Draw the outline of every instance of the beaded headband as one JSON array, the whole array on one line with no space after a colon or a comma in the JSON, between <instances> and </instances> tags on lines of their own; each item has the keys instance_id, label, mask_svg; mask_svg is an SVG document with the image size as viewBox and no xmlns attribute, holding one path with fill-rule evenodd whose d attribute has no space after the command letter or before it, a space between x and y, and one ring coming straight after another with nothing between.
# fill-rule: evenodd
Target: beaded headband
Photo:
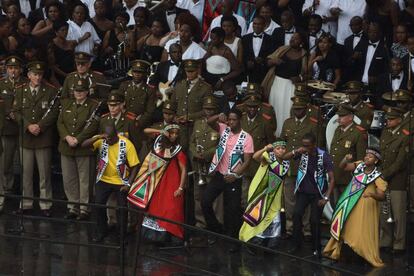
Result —
<instances>
[{"instance_id":1,"label":"beaded headband","mask_svg":"<svg viewBox=\"0 0 414 276\"><path fill-rule=\"evenodd\" d=\"M168 131L172 129L180 129L179 125L175 124L170 124L166 126L165 126L163 130L166 131Z\"/></svg>"},{"instance_id":2,"label":"beaded headband","mask_svg":"<svg viewBox=\"0 0 414 276\"><path fill-rule=\"evenodd\" d=\"M287 143L284 141L277 141L273 143L272 146L274 147L281 146L286 147Z\"/></svg>"},{"instance_id":3,"label":"beaded headband","mask_svg":"<svg viewBox=\"0 0 414 276\"><path fill-rule=\"evenodd\" d=\"M369 153L373 155L378 159L381 160L381 156L379 152L371 149L367 149L366 152L367 155Z\"/></svg>"}]
</instances>

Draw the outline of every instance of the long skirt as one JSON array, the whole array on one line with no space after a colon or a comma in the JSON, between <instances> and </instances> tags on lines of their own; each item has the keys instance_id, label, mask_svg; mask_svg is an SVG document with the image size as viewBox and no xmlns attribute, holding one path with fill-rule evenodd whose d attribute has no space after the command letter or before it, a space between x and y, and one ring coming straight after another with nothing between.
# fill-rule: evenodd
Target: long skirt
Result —
<instances>
[{"instance_id":1,"label":"long skirt","mask_svg":"<svg viewBox=\"0 0 414 276\"><path fill-rule=\"evenodd\" d=\"M270 93L269 98L269 102L273 107L276 115L277 125L276 136L279 137L281 133L284 121L290 117L290 113L292 104L291 99L294 95L295 87L291 80L280 77L276 75L273 82Z\"/></svg>"}]
</instances>

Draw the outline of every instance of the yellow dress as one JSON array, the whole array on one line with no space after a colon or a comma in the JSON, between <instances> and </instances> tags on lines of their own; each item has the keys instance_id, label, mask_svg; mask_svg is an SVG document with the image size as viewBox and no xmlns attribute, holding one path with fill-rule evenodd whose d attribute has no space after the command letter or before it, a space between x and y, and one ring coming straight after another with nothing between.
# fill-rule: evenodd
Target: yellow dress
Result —
<instances>
[{"instance_id":1,"label":"yellow dress","mask_svg":"<svg viewBox=\"0 0 414 276\"><path fill-rule=\"evenodd\" d=\"M323 255L334 260L338 260L340 257L341 250L343 243L347 244L353 251L362 257L374 267L380 267L384 265L380 257L379 250L379 203L374 199L370 197L364 198L364 194L370 193L375 193L376 188L385 192L388 183L379 176L374 182L368 185L363 194L351 212L347 220L341 233L340 242L331 237L326 246L323 252Z\"/></svg>"}]
</instances>

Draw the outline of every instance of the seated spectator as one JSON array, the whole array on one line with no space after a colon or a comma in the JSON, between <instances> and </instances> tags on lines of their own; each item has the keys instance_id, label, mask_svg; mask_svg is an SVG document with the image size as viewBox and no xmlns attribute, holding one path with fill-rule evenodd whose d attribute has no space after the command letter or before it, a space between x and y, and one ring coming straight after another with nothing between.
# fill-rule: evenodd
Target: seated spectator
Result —
<instances>
[{"instance_id":1,"label":"seated spectator","mask_svg":"<svg viewBox=\"0 0 414 276\"><path fill-rule=\"evenodd\" d=\"M274 21L273 22L272 16L273 18L273 13L272 8L270 4L266 2L261 6L257 10L257 14L261 16L265 19L265 27L264 32L269 35L271 36L275 28L277 28L281 26ZM247 34L252 33L253 31L253 20L249 25L247 32Z\"/></svg>"},{"instance_id":2,"label":"seated spectator","mask_svg":"<svg viewBox=\"0 0 414 276\"><path fill-rule=\"evenodd\" d=\"M414 0L407 0L406 3L407 6L406 7L401 13L399 18L401 23L406 25L408 33L414 33Z\"/></svg>"},{"instance_id":3,"label":"seated spectator","mask_svg":"<svg viewBox=\"0 0 414 276\"><path fill-rule=\"evenodd\" d=\"M407 28L405 25L399 24L396 29L395 32L395 39L390 49L393 57L396 57L401 59L405 57L408 53L407 44L408 33L407 32Z\"/></svg>"},{"instance_id":4,"label":"seated spectator","mask_svg":"<svg viewBox=\"0 0 414 276\"><path fill-rule=\"evenodd\" d=\"M137 7L134 12L135 24L133 27L130 39L131 46L134 52L135 50L136 52L136 42L140 40L143 37L151 33L150 25L149 21L150 17L150 12L147 8L143 7Z\"/></svg>"},{"instance_id":5,"label":"seated spectator","mask_svg":"<svg viewBox=\"0 0 414 276\"><path fill-rule=\"evenodd\" d=\"M222 4L222 14L214 18L211 23L209 29L210 31L216 27L220 27L221 23L221 20L223 16L233 16L237 19L239 27L237 31L237 36L242 36L246 34L246 19L241 16L235 13L234 12L235 1L233 0L224 0Z\"/></svg>"},{"instance_id":6,"label":"seated spectator","mask_svg":"<svg viewBox=\"0 0 414 276\"><path fill-rule=\"evenodd\" d=\"M158 12L156 12L154 16L160 18L166 22L167 22L168 26L168 32L175 31L177 30L175 24L176 17L183 13L188 13L188 10L176 7L177 1L178 0L166 0L163 5Z\"/></svg>"},{"instance_id":7,"label":"seated spectator","mask_svg":"<svg viewBox=\"0 0 414 276\"><path fill-rule=\"evenodd\" d=\"M221 28L224 30L225 34L224 44L231 49L232 52L240 64L244 63L243 62L243 52L242 41L240 37L236 36L236 32L238 27L237 19L233 16L223 16L222 19L221 24Z\"/></svg>"},{"instance_id":8,"label":"seated spectator","mask_svg":"<svg viewBox=\"0 0 414 276\"><path fill-rule=\"evenodd\" d=\"M160 44L160 41L167 31L167 23L160 18L155 18L152 23L151 32L143 37L137 41L137 55L139 59L145 60L151 63L160 61L163 53L163 48Z\"/></svg>"},{"instance_id":9,"label":"seated spectator","mask_svg":"<svg viewBox=\"0 0 414 276\"><path fill-rule=\"evenodd\" d=\"M17 27L16 32L15 32L9 37L10 47L10 52L14 52L20 56L23 56L23 46L28 39L33 39L33 37L31 34L31 26L27 18L23 17L22 17L18 20Z\"/></svg>"},{"instance_id":10,"label":"seated spectator","mask_svg":"<svg viewBox=\"0 0 414 276\"><path fill-rule=\"evenodd\" d=\"M132 51L128 35L132 32L127 29L127 24L129 20L129 15L125 12L119 12L114 16L115 22L115 26L112 30L107 31L104 37L102 45L102 59L117 52L119 48L121 43L124 43L121 48L122 54L128 57L132 57Z\"/></svg>"},{"instance_id":11,"label":"seated spectator","mask_svg":"<svg viewBox=\"0 0 414 276\"><path fill-rule=\"evenodd\" d=\"M96 0L93 6L94 7L95 15L90 17L92 18L88 21L93 25L100 39L103 40L106 33L114 28L114 22L110 20L106 17L107 11L106 5L104 0ZM129 16L128 19L129 21Z\"/></svg>"},{"instance_id":12,"label":"seated spectator","mask_svg":"<svg viewBox=\"0 0 414 276\"><path fill-rule=\"evenodd\" d=\"M273 32L272 34L272 38L274 42L274 48L276 49L280 47L280 46L289 45L291 38L292 37L294 33L298 31L296 26L295 25L295 21L294 16L292 12L288 10L289 11L284 11L281 16L281 27L276 28Z\"/></svg>"}]
</instances>

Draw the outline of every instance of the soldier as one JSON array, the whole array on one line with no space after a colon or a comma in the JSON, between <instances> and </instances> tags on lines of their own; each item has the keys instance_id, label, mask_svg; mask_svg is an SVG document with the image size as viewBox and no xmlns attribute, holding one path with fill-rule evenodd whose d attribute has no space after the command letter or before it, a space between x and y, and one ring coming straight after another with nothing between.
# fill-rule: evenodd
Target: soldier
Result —
<instances>
[{"instance_id":1,"label":"soldier","mask_svg":"<svg viewBox=\"0 0 414 276\"><path fill-rule=\"evenodd\" d=\"M349 96L351 106L356 110L354 115L361 119L360 125L365 129L369 129L371 126L373 115L374 106L373 105L362 100L362 95L364 90L362 82L356 81L350 81L345 83L343 88L343 92Z\"/></svg>"},{"instance_id":2,"label":"soldier","mask_svg":"<svg viewBox=\"0 0 414 276\"><path fill-rule=\"evenodd\" d=\"M306 83L296 83L295 86L294 97L296 97L303 98L307 103L308 109L307 111L311 117L316 118L320 121L321 121L321 119L322 115L318 106L311 104L311 97L312 93L308 90Z\"/></svg>"},{"instance_id":3,"label":"soldier","mask_svg":"<svg viewBox=\"0 0 414 276\"><path fill-rule=\"evenodd\" d=\"M196 222L196 226L205 228L206 224L201 208L201 199L207 183L209 183L211 179L208 175L208 168L213 156L220 137L220 134L208 125L207 122L208 118L217 113L218 106L214 97L212 96L208 96L204 98L203 105L203 118L199 119L195 121L192 134L190 140L190 151L192 158L192 166L197 175L198 179L203 179L205 183L195 182L194 189L195 216ZM222 199L220 198L214 203L213 207L220 221L222 221Z\"/></svg>"},{"instance_id":4,"label":"soldier","mask_svg":"<svg viewBox=\"0 0 414 276\"><path fill-rule=\"evenodd\" d=\"M286 151L288 152L296 150L302 146L302 137L307 133L312 133L316 135L318 120L310 115L309 110L310 107L308 101L304 98L296 97L292 97L293 105L292 103L293 116L284 122L281 134L281 138L285 139L287 143L287 147ZM298 169L298 165L299 161L292 159L288 174L285 179L284 192L284 206L286 213L286 227L287 233L291 234L293 229L293 211L296 202L294 192L295 185ZM310 216L309 207L304 216L303 220L305 236L310 236L310 226L309 222Z\"/></svg>"},{"instance_id":5,"label":"soldier","mask_svg":"<svg viewBox=\"0 0 414 276\"><path fill-rule=\"evenodd\" d=\"M166 101L163 105L162 113L163 115L163 121L155 123L149 128L152 128L162 130L165 126L169 124L173 124L176 114L176 106L169 101Z\"/></svg>"},{"instance_id":6,"label":"soldier","mask_svg":"<svg viewBox=\"0 0 414 276\"><path fill-rule=\"evenodd\" d=\"M357 160L363 160L367 146L367 134L365 129L353 122L354 114L356 111L351 105L343 104L339 106L337 113L339 126L336 128L330 147L330 152L334 165L335 186L334 193L334 200L337 201L351 179L351 174L341 169L339 165L342 160L347 154L351 154Z\"/></svg>"},{"instance_id":7,"label":"soldier","mask_svg":"<svg viewBox=\"0 0 414 276\"><path fill-rule=\"evenodd\" d=\"M92 71L91 69L92 60L93 56L87 53L83 52L76 52L75 57L76 71L73 72L67 75L63 84L62 91L62 99L70 98L74 98L74 87L77 83L77 79L82 79L87 80L88 86L89 97L98 99L106 101L110 86L106 84L106 80L102 73L96 71Z\"/></svg>"},{"instance_id":8,"label":"soldier","mask_svg":"<svg viewBox=\"0 0 414 276\"><path fill-rule=\"evenodd\" d=\"M177 84L172 91L171 102L177 106L177 121L180 125L180 144L186 152L189 146L189 138L192 132L192 125L194 121L202 117L203 112L202 109L202 104L205 97L212 94L212 89L210 85L200 78L200 63L196 60L189 59L182 62L186 75L186 79L179 82Z\"/></svg>"},{"instance_id":9,"label":"soldier","mask_svg":"<svg viewBox=\"0 0 414 276\"><path fill-rule=\"evenodd\" d=\"M57 94L55 88L42 82L45 65L43 62L32 62L28 64L28 74L29 82L20 86L16 87L16 95L13 105L13 115L16 122L20 125L21 133L21 159L23 170L23 196L33 197L33 176L35 163L37 165L39 176L39 180L40 198L52 199L51 172L51 168L52 148L54 144L54 127L58 114ZM20 208L18 212L24 212L33 209L33 200L22 200ZM39 204L44 216L48 217L51 215L50 210L52 203L40 201Z\"/></svg>"},{"instance_id":10,"label":"soldier","mask_svg":"<svg viewBox=\"0 0 414 276\"><path fill-rule=\"evenodd\" d=\"M95 116L100 104L95 100L88 97L89 87L89 82L85 79L79 79L73 88L74 92L74 99L68 99L62 102L62 108L57 122L57 126L60 138L58 147L61 154L61 163L64 189L68 200L74 202L85 203L89 203L89 188L91 177L94 171L94 152L90 149L81 147L82 142L97 133L99 125ZM85 220L89 218L89 208L83 205L79 207L75 204L70 203L68 206L68 212L65 218L72 219Z\"/></svg>"},{"instance_id":11,"label":"soldier","mask_svg":"<svg viewBox=\"0 0 414 276\"><path fill-rule=\"evenodd\" d=\"M5 120L5 115L4 108L5 110L4 101L1 97L0 100L0 138L3 131L4 124ZM4 204L4 197L2 196L0 196L0 214L3 210ZM1 141L0 142L0 158L2 157L3 149ZM0 193L3 194L4 194L4 189L3 184L0 184Z\"/></svg>"},{"instance_id":12,"label":"soldier","mask_svg":"<svg viewBox=\"0 0 414 276\"><path fill-rule=\"evenodd\" d=\"M153 113L155 109L156 94L154 90L148 87L146 83L149 72L150 64L146 61L140 60L132 61L131 69L132 73L132 80L128 80L122 83L119 88L119 92L125 95L125 109L131 116L135 117L135 125L133 133L131 133L130 138L139 154L142 146L142 142L145 138L143 131L144 128L148 127L151 123Z\"/></svg>"},{"instance_id":13,"label":"soldier","mask_svg":"<svg viewBox=\"0 0 414 276\"><path fill-rule=\"evenodd\" d=\"M15 87L27 82L26 78L22 77L22 68L23 62L18 56L11 56L6 59L6 77L0 80L0 98L4 100L4 108L5 118L3 132L1 136L2 144L4 151L0 156L0 182L6 192L12 192L14 184L14 173L13 168L14 158L18 144L18 137L19 131L18 124L10 117L10 113L12 110L15 94Z\"/></svg>"},{"instance_id":14,"label":"soldier","mask_svg":"<svg viewBox=\"0 0 414 276\"><path fill-rule=\"evenodd\" d=\"M260 114L259 110L261 103L259 96L250 94L245 102L246 110L243 114L241 122L242 129L244 130L252 136L255 149L261 149L267 145L273 143L275 139L274 133L270 127L271 123L269 116L266 116L264 113ZM250 184L260 164L260 163L252 159L248 167L245 172L243 179L242 188L242 207L245 208L247 203L247 195Z\"/></svg>"},{"instance_id":15,"label":"soldier","mask_svg":"<svg viewBox=\"0 0 414 276\"><path fill-rule=\"evenodd\" d=\"M269 121L269 125L273 131L274 132L276 131L277 125L276 116L273 108L269 103L263 102L262 101L262 93L261 88L259 84L253 83L248 83L247 86L246 91L246 95L243 100L243 103L236 106L243 112L246 112L248 106L244 103L248 98L249 100L249 96L254 95L258 98L261 103L259 107L259 114L267 120Z\"/></svg>"},{"instance_id":16,"label":"soldier","mask_svg":"<svg viewBox=\"0 0 414 276\"><path fill-rule=\"evenodd\" d=\"M387 121L386 128L382 133L380 140L380 145L382 158L381 167L382 175L388 183L388 187L386 193L388 199L382 203L382 210L387 209L389 213L387 214L382 213L380 217L380 226L381 230L380 247L384 247L388 249L392 249L395 253L399 253L405 249L406 229L406 210L407 168L409 131L401 128L402 117L404 111L396 107L386 107L386 117ZM389 216L393 216L394 224L386 222Z\"/></svg>"}]
</instances>

